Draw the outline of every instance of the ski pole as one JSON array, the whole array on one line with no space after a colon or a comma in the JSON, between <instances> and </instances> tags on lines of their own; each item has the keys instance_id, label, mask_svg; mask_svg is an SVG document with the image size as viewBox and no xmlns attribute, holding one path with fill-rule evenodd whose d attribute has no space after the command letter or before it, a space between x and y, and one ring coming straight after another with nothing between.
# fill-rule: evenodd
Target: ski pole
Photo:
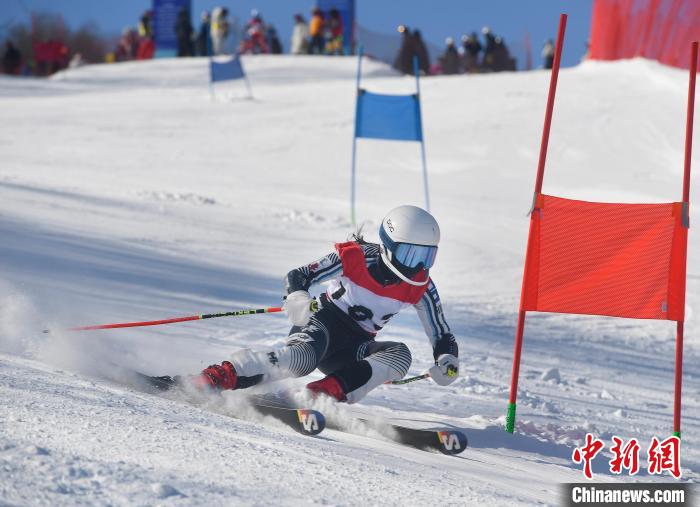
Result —
<instances>
[{"instance_id":1,"label":"ski pole","mask_svg":"<svg viewBox=\"0 0 700 507\"><path fill-rule=\"evenodd\" d=\"M430 373L426 373L421 375L407 378L399 380L389 381L385 382L385 384L397 385L401 385L428 378L430 378Z\"/></svg>"},{"instance_id":2,"label":"ski pole","mask_svg":"<svg viewBox=\"0 0 700 507\"><path fill-rule=\"evenodd\" d=\"M219 313L206 314L172 318L152 321L134 322L107 324L67 328L65 331L81 331L135 327L151 326L190 321L201 320L223 317L235 317L254 314L273 313L284 311L282 307L267 307L269 308L250 309ZM42 333L51 333L51 330L45 329Z\"/></svg>"}]
</instances>

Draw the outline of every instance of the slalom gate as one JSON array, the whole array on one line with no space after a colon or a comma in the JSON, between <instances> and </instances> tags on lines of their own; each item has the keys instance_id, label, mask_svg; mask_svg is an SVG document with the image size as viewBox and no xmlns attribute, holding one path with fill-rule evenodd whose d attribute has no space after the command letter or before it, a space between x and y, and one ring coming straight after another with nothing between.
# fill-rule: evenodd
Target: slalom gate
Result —
<instances>
[{"instance_id":1,"label":"slalom gate","mask_svg":"<svg viewBox=\"0 0 700 507\"><path fill-rule=\"evenodd\" d=\"M515 342L510 393L505 430L513 434L515 426L516 402L525 320L527 311L566 313L677 321L673 434L680 437L682 369L687 247L687 237L689 226L689 194L695 86L697 68L698 42L692 42L686 125L684 172L682 201L663 204L627 204L578 201L542 194L542 186L549 135L567 16L561 14L547 104L532 208Z\"/></svg>"},{"instance_id":2,"label":"slalom gate","mask_svg":"<svg viewBox=\"0 0 700 507\"><path fill-rule=\"evenodd\" d=\"M209 88L211 97L215 97L215 87L214 83L218 82L236 80L244 80L249 98L253 97L249 81L243 67L240 55L235 55L222 61L218 61L213 57L209 58L210 77Z\"/></svg>"},{"instance_id":3,"label":"slalom gate","mask_svg":"<svg viewBox=\"0 0 700 507\"><path fill-rule=\"evenodd\" d=\"M357 86L357 93L355 115L355 124L352 151L351 186L351 223L356 224L356 147L358 138L377 139L400 141L416 141L420 143L421 149L425 203L426 211L430 210L428 183L425 148L422 127L418 62L418 58L414 56L413 63L416 86L416 93L408 95L395 95L374 93L361 88L361 79L363 51L361 47L358 53Z\"/></svg>"}]
</instances>

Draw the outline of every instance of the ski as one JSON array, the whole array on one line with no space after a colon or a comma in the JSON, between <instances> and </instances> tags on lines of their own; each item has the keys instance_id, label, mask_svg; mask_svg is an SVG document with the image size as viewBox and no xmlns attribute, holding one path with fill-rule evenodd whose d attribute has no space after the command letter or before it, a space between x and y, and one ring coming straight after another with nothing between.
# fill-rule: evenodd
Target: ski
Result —
<instances>
[{"instance_id":1,"label":"ski","mask_svg":"<svg viewBox=\"0 0 700 507\"><path fill-rule=\"evenodd\" d=\"M373 419L355 418L357 421L361 422L374 429L387 438L401 444L423 450L438 451L447 455L458 455L468 447L468 438L462 431L450 429L419 429L398 425L385 421ZM344 425L337 421L330 421L329 428L344 431Z\"/></svg>"},{"instance_id":2,"label":"ski","mask_svg":"<svg viewBox=\"0 0 700 507\"><path fill-rule=\"evenodd\" d=\"M394 440L402 444L421 449L436 450L447 455L456 455L461 453L467 448L468 442L466 435L462 431L448 429L434 430L416 429L387 423L396 436Z\"/></svg>"},{"instance_id":3,"label":"ski","mask_svg":"<svg viewBox=\"0 0 700 507\"><path fill-rule=\"evenodd\" d=\"M273 417L301 434L309 436L317 435L323 431L326 425L326 420L322 413L316 410L300 408L290 404L282 404L261 396L252 396L248 398L251 405L259 414ZM180 382L180 377L162 376L151 376L135 371L129 371L136 380L140 386L156 393L168 391L179 386Z\"/></svg>"},{"instance_id":4,"label":"ski","mask_svg":"<svg viewBox=\"0 0 700 507\"><path fill-rule=\"evenodd\" d=\"M353 419L374 429L387 438L401 444L423 450L438 451L447 455L458 455L468 447L468 440L466 434L459 430L447 429L416 429L395 424L379 419L368 419L360 417L353 417ZM257 403L280 407L290 407L294 405L293 397L287 392L280 392L258 395L253 397ZM346 431L343 424L338 420L329 419L328 424L329 428L341 431Z\"/></svg>"}]
</instances>

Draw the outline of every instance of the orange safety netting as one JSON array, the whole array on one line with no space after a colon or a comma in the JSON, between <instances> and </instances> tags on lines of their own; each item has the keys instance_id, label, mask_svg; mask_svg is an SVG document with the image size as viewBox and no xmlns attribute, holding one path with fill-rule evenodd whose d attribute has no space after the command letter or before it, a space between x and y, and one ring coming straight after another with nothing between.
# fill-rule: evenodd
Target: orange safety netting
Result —
<instances>
[{"instance_id":1,"label":"orange safety netting","mask_svg":"<svg viewBox=\"0 0 700 507\"><path fill-rule=\"evenodd\" d=\"M664 204L616 204L579 201L537 194L531 224L520 310L532 311L600 315L645 319L684 320L685 280L688 216L687 205L681 202Z\"/></svg>"},{"instance_id":2,"label":"orange safety netting","mask_svg":"<svg viewBox=\"0 0 700 507\"><path fill-rule=\"evenodd\" d=\"M593 6L591 24L589 58L599 60L613 60L626 58L643 57L653 59L665 64L688 69L690 41L700 39L700 3L696 0L595 0Z\"/></svg>"}]
</instances>

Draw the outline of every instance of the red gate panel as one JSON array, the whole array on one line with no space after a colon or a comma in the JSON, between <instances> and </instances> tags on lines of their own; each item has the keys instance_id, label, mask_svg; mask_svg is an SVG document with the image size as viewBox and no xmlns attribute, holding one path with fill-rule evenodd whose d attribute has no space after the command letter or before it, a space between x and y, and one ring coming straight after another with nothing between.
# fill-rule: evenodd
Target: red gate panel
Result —
<instances>
[{"instance_id":1,"label":"red gate panel","mask_svg":"<svg viewBox=\"0 0 700 507\"><path fill-rule=\"evenodd\" d=\"M533 229L528 247L523 295L520 310L683 321L684 317L685 275L685 263L687 236L687 210L682 203L652 204L617 204L580 201L538 194L531 224Z\"/></svg>"}]
</instances>

